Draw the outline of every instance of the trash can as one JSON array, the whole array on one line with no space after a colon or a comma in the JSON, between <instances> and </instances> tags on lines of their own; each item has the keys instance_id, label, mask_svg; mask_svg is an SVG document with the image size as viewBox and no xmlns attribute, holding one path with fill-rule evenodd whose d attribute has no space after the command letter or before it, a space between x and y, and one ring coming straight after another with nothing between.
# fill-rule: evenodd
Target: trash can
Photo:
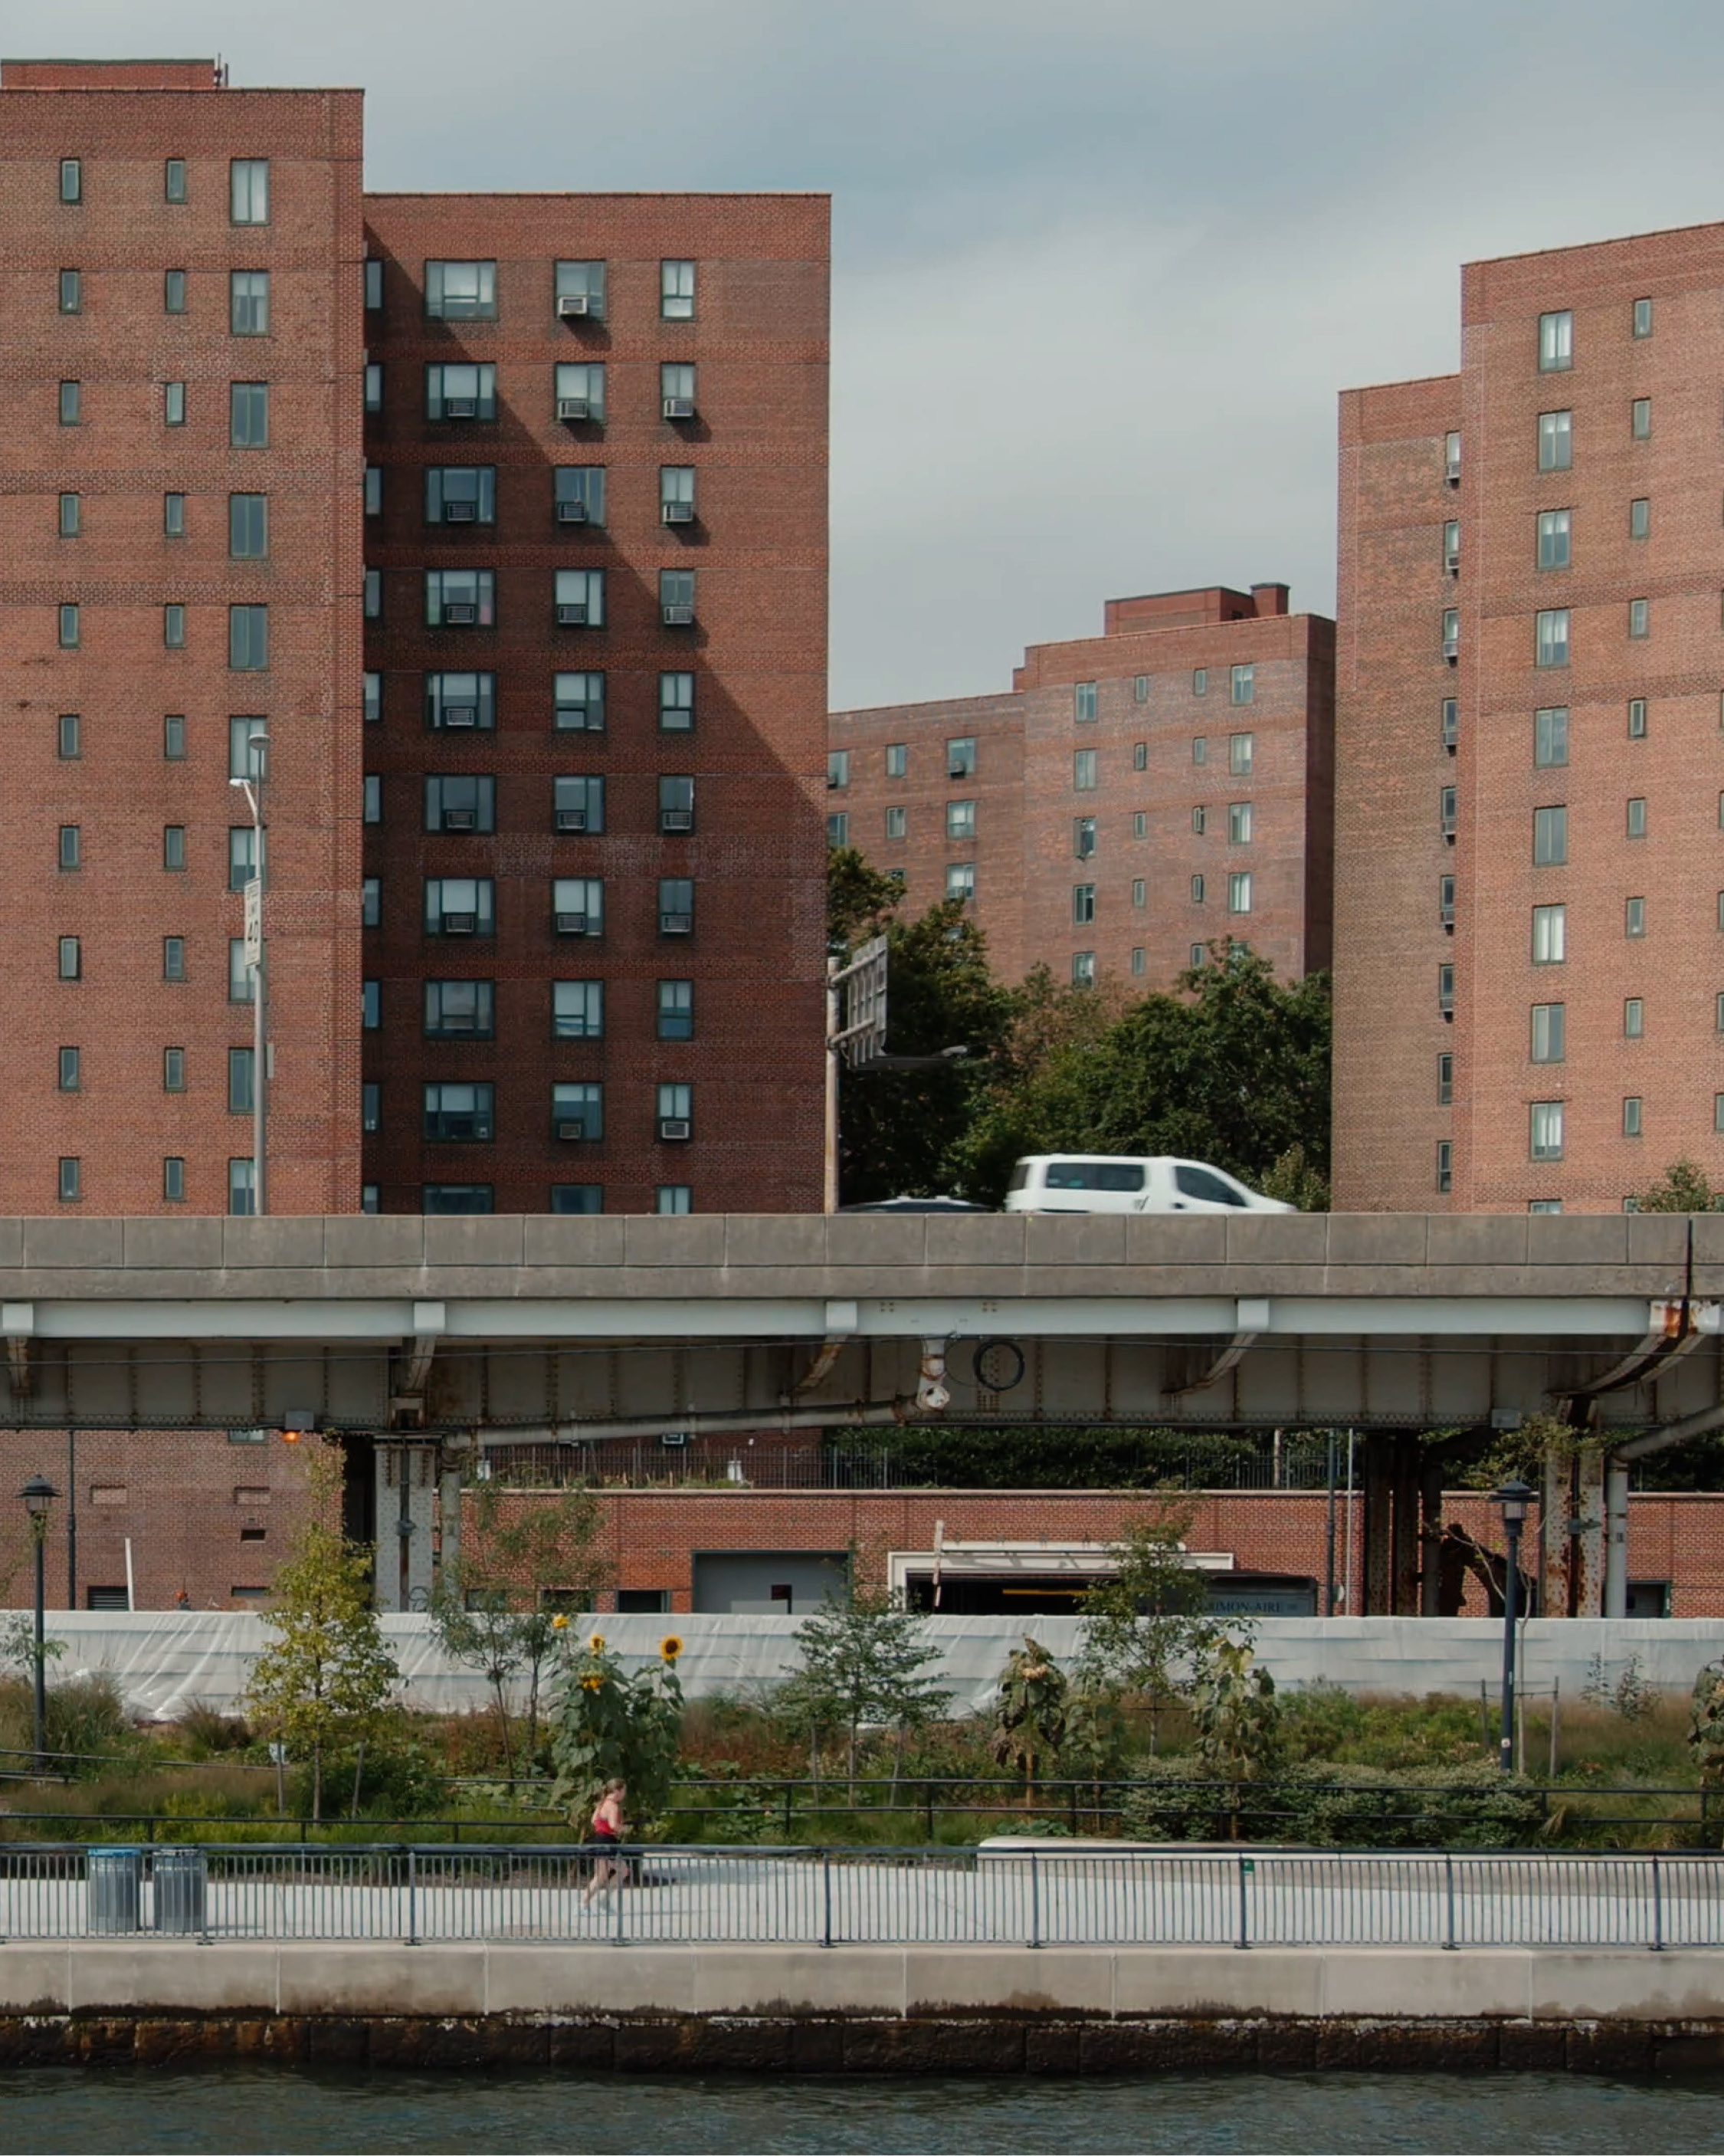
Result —
<instances>
[{"instance_id":1,"label":"trash can","mask_svg":"<svg viewBox=\"0 0 1724 2156\"><path fill-rule=\"evenodd\" d=\"M136 1933L141 1928L141 1851L134 1847L91 1847L86 1855L87 1930L93 1934Z\"/></svg>"},{"instance_id":2,"label":"trash can","mask_svg":"<svg viewBox=\"0 0 1724 2156\"><path fill-rule=\"evenodd\" d=\"M154 1850L151 1866L154 1928L157 1933L184 1935L200 1933L206 1928L208 1852L196 1847L165 1847Z\"/></svg>"}]
</instances>

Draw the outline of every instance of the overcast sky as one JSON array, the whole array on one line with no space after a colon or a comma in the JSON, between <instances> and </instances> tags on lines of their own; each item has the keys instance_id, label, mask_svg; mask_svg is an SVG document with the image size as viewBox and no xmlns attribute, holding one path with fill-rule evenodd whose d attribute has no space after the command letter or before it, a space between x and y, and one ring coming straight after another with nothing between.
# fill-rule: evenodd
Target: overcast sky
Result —
<instances>
[{"instance_id":1,"label":"overcast sky","mask_svg":"<svg viewBox=\"0 0 1724 2156\"><path fill-rule=\"evenodd\" d=\"M1450 370L1456 362L1460 262L1724 217L1718 105L1724 14L1716 0L310 0L243 11L227 0L58 0L51 13L0 3L7 53L224 54L236 85L358 85L367 90L367 181L374 188L816 188L834 194L832 696L842 706L1003 687L1023 644L1093 632L1106 596L1205 583L1290 582L1295 607L1332 607L1335 394L1341 387Z\"/></svg>"}]
</instances>

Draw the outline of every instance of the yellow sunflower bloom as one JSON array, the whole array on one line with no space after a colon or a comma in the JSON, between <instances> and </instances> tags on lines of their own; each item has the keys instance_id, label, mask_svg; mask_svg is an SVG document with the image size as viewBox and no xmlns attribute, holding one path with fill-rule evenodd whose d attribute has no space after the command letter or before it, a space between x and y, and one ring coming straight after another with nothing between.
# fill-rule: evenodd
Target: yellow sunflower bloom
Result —
<instances>
[{"instance_id":1,"label":"yellow sunflower bloom","mask_svg":"<svg viewBox=\"0 0 1724 2156\"><path fill-rule=\"evenodd\" d=\"M603 1688L604 1680L602 1676L595 1673L582 1677L581 1681L582 1688L591 1692L595 1692Z\"/></svg>"},{"instance_id":2,"label":"yellow sunflower bloom","mask_svg":"<svg viewBox=\"0 0 1724 2156\"><path fill-rule=\"evenodd\" d=\"M668 1663L674 1663L684 1650L684 1642L679 1636L673 1634L661 1640L659 1651L663 1659Z\"/></svg>"},{"instance_id":3,"label":"yellow sunflower bloom","mask_svg":"<svg viewBox=\"0 0 1724 2156\"><path fill-rule=\"evenodd\" d=\"M567 1629L569 1622L567 1614L559 1613L552 1618L552 1630L560 1631Z\"/></svg>"},{"instance_id":4,"label":"yellow sunflower bloom","mask_svg":"<svg viewBox=\"0 0 1724 2156\"><path fill-rule=\"evenodd\" d=\"M594 1633L589 1639L589 1650L595 1654L603 1653L606 1646L606 1640L603 1634Z\"/></svg>"}]
</instances>

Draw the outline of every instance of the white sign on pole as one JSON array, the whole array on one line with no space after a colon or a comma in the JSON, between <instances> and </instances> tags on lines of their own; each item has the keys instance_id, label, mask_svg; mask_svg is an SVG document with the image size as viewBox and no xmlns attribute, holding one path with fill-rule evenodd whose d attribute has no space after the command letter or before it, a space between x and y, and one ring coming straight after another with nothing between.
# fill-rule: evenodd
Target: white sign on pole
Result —
<instances>
[{"instance_id":1,"label":"white sign on pole","mask_svg":"<svg viewBox=\"0 0 1724 2156\"><path fill-rule=\"evenodd\" d=\"M246 964L254 968L262 962L262 885L258 879L248 880L244 888L244 948Z\"/></svg>"},{"instance_id":2,"label":"white sign on pole","mask_svg":"<svg viewBox=\"0 0 1724 2156\"><path fill-rule=\"evenodd\" d=\"M840 1024L831 1045L838 1049L850 1068L860 1068L884 1052L887 1026L888 939L882 935L861 946L832 979L842 995Z\"/></svg>"}]
</instances>

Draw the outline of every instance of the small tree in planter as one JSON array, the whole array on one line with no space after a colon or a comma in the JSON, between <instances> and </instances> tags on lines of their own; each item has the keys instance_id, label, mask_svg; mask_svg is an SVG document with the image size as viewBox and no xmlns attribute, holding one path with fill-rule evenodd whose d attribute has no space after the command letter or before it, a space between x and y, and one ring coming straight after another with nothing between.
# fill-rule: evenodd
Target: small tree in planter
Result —
<instances>
[{"instance_id":1,"label":"small tree in planter","mask_svg":"<svg viewBox=\"0 0 1724 2156\"><path fill-rule=\"evenodd\" d=\"M859 1732L865 1723L885 1723L895 1731L893 1781L897 1784L906 1732L937 1719L948 1696L945 1687L925 1672L941 1654L927 1636L926 1620L885 1591L851 1585L842 1595L828 1598L793 1635L803 1666L780 1687L776 1701L783 1713L808 1729L815 1756L821 1730L837 1727L845 1732L851 1800L854 1804Z\"/></svg>"},{"instance_id":2,"label":"small tree in planter","mask_svg":"<svg viewBox=\"0 0 1724 2156\"><path fill-rule=\"evenodd\" d=\"M608 1781L619 1779L628 1784L629 1811L640 1823L666 1810L679 1760L684 1698L675 1671L683 1641L673 1634L661 1641L659 1661L629 1676L596 1631L582 1650L567 1652L553 1689L552 1748L557 1774L554 1799L581 1830ZM561 1639L567 1640L568 1620L559 1615L553 1626Z\"/></svg>"}]
</instances>

